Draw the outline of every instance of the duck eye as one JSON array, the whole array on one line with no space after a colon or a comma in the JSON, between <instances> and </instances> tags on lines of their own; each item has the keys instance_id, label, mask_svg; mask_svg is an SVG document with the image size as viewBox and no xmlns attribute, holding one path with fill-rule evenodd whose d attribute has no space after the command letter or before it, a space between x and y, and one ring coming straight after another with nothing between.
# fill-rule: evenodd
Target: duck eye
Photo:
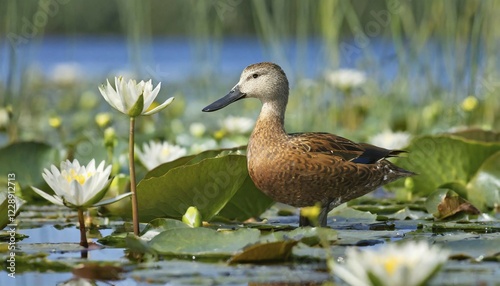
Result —
<instances>
[{"instance_id":1,"label":"duck eye","mask_svg":"<svg viewBox=\"0 0 500 286\"><path fill-rule=\"evenodd\" d=\"M253 78L257 78L259 75L256 73L255 72L252 76Z\"/></svg>"}]
</instances>

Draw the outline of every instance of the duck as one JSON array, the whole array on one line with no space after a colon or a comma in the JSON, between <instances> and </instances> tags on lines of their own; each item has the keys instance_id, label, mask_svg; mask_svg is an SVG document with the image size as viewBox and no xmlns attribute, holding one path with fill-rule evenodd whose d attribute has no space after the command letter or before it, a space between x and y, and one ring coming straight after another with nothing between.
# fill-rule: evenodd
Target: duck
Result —
<instances>
[{"instance_id":1,"label":"duck","mask_svg":"<svg viewBox=\"0 0 500 286\"><path fill-rule=\"evenodd\" d=\"M286 133L284 125L286 109L289 97L289 84L286 74L279 65L269 62L262 62L247 66L242 72L238 83L223 97L203 108L202 112L211 112L219 110L239 100L250 98L259 99L263 105L249 139L246 152L248 173L257 188L275 201L299 208L320 205L320 211L315 225L327 226L327 216L330 211L341 204L364 195L386 184L398 179L415 175L416 174L397 166L387 159L406 152L402 150L391 150L365 143L356 143L343 137L323 132ZM301 215L299 219L299 226L313 225L312 221Z\"/></svg>"}]
</instances>

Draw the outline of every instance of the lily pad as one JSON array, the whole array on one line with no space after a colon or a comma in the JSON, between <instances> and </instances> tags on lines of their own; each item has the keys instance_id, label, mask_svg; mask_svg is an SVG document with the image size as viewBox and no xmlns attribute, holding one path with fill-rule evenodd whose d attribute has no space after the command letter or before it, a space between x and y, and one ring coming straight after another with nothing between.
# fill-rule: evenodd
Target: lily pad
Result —
<instances>
[{"instance_id":1,"label":"lily pad","mask_svg":"<svg viewBox=\"0 0 500 286\"><path fill-rule=\"evenodd\" d=\"M425 204L428 212L432 214L435 218L440 219L445 219L460 213L474 214L475 215L481 213L478 209L469 202L461 197L455 192L451 190L445 189L439 189L430 195L429 196Z\"/></svg>"},{"instance_id":2,"label":"lily pad","mask_svg":"<svg viewBox=\"0 0 500 286\"><path fill-rule=\"evenodd\" d=\"M476 128L470 128L472 129L468 129L452 133L453 135L461 137L472 140L486 142L500 142L500 133L488 130L484 130Z\"/></svg>"},{"instance_id":3,"label":"lily pad","mask_svg":"<svg viewBox=\"0 0 500 286\"><path fill-rule=\"evenodd\" d=\"M227 257L232 255L238 251L251 244L257 243L261 232L255 229L239 229L235 231L217 231L212 229L200 227L201 228L180 228L164 231L153 238L149 244L154 250L161 254L168 255L193 256L214 257Z\"/></svg>"},{"instance_id":4,"label":"lily pad","mask_svg":"<svg viewBox=\"0 0 500 286\"><path fill-rule=\"evenodd\" d=\"M147 222L156 218L170 218L181 219L188 208L193 205L199 210L204 220L208 221L222 209L238 190L247 176L246 161L245 155L226 155L221 157L205 159L197 163L169 169L166 173L158 177L146 176L146 178L140 181L137 187L137 195L139 207L139 218L141 222ZM129 204L121 209L115 209L114 213L127 218L131 217L131 208Z\"/></svg>"},{"instance_id":5,"label":"lily pad","mask_svg":"<svg viewBox=\"0 0 500 286\"><path fill-rule=\"evenodd\" d=\"M244 221L250 218L259 216L275 202L257 188L249 176L247 176L244 182L233 197L229 201L219 213L218 216L231 220L240 221Z\"/></svg>"},{"instance_id":6,"label":"lily pad","mask_svg":"<svg viewBox=\"0 0 500 286\"><path fill-rule=\"evenodd\" d=\"M174 168L182 166L195 164L200 162L205 159L211 158L215 158L224 156L229 155L242 155L247 147L235 147L237 148L224 149L212 150L208 150L195 155L184 156L173 161L162 164L155 168L150 171L146 174L144 180L152 177L161 177L170 170Z\"/></svg>"},{"instance_id":7,"label":"lily pad","mask_svg":"<svg viewBox=\"0 0 500 286\"><path fill-rule=\"evenodd\" d=\"M181 221L173 219L163 218L159 218L153 220L149 222L140 235L142 239L148 241L150 240L163 231L175 229L180 228L190 228L188 225Z\"/></svg>"},{"instance_id":8,"label":"lily pad","mask_svg":"<svg viewBox=\"0 0 500 286\"><path fill-rule=\"evenodd\" d=\"M497 152L486 160L481 166L477 172L467 185L466 187L467 191L467 198L476 206L481 209L491 209L500 204L500 152Z\"/></svg>"},{"instance_id":9,"label":"lily pad","mask_svg":"<svg viewBox=\"0 0 500 286\"><path fill-rule=\"evenodd\" d=\"M448 134L447 135L425 136L415 138L407 149L409 152L407 158L399 158L396 163L403 168L416 172L418 175L413 177L413 192L422 195L427 195L433 192L441 185L451 182L457 182L465 185L471 180L482 165L488 158L500 150L500 142L489 143L472 140Z\"/></svg>"},{"instance_id":10,"label":"lily pad","mask_svg":"<svg viewBox=\"0 0 500 286\"><path fill-rule=\"evenodd\" d=\"M57 149L53 148L47 144L35 142L20 142L8 145L0 149L0 158L3 158L0 162L0 176L3 178L7 178L8 174L13 174L13 179L20 185L22 190L30 190L22 194L23 199L29 200L35 196L34 194L28 186L42 187L46 185L42 175L43 169L48 167L58 161L59 154Z\"/></svg>"}]
</instances>

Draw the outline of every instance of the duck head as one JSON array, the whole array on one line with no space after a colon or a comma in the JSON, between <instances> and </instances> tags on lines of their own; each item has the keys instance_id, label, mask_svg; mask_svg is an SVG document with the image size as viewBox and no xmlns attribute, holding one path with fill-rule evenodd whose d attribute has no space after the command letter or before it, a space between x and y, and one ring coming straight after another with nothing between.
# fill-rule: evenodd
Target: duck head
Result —
<instances>
[{"instance_id":1,"label":"duck head","mask_svg":"<svg viewBox=\"0 0 500 286\"><path fill-rule=\"evenodd\" d=\"M244 98L259 98L263 104L270 102L278 102L285 107L288 100L289 86L287 78L281 67L273 63L267 62L263 62L261 63L253 64L245 68L242 73L239 81L230 91L227 95L223 97L202 109L203 112L212 112L223 108L232 103Z\"/></svg>"}]
</instances>

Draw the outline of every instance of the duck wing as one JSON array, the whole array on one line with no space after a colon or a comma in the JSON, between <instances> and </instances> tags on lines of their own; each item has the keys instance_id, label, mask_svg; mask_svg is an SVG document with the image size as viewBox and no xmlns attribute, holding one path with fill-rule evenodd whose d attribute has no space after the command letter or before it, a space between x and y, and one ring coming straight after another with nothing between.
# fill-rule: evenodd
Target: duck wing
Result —
<instances>
[{"instance_id":1,"label":"duck wing","mask_svg":"<svg viewBox=\"0 0 500 286\"><path fill-rule=\"evenodd\" d=\"M391 150L364 143L356 143L343 137L328 133L318 132L311 132L307 133L295 133L289 134L290 138L289 143L293 145L292 148L300 150L307 153L319 153L339 157L346 161L350 161L354 163L365 164L372 164L382 159L390 157L397 157L399 154L407 152L402 150Z\"/></svg>"}]
</instances>

